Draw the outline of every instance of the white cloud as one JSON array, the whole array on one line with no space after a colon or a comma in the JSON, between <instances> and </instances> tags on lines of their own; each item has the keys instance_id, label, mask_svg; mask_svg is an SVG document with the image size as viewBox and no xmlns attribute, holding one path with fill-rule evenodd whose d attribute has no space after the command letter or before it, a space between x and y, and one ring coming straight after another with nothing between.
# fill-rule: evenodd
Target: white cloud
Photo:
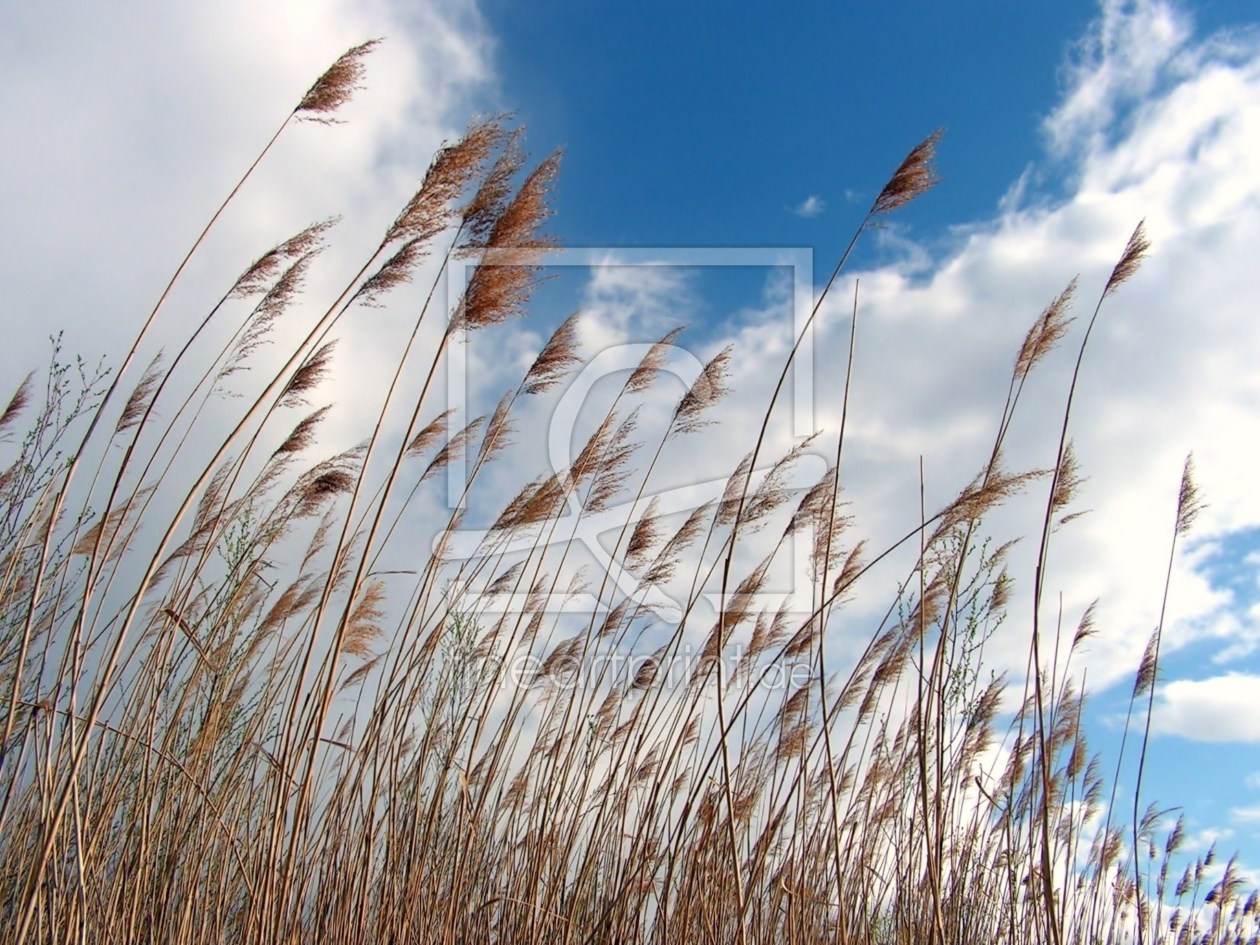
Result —
<instances>
[{"instance_id":1,"label":"white cloud","mask_svg":"<svg viewBox=\"0 0 1260 945\"><path fill-rule=\"evenodd\" d=\"M1076 45L1072 59L1064 69L1065 85L1064 99L1045 123L1052 147L1062 155L1082 146L1099 146L1096 137L1109 131L1120 109L1149 95L1172 64L1176 55L1190 35L1188 20L1172 5L1160 0L1104 0L1101 17Z\"/></svg>"},{"instance_id":2,"label":"white cloud","mask_svg":"<svg viewBox=\"0 0 1260 945\"><path fill-rule=\"evenodd\" d=\"M0 172L7 194L0 244L6 283L5 323L20 325L0 352L0 373L14 379L47 362L47 333L65 327L68 351L116 364L184 252L219 203L314 80L342 51L369 38L387 38L368 58L365 86L342 111L342 125L291 124L216 227L166 306L151 347L180 338L205 315L204 300L215 298L253 258L311 221L345 213L309 282L310 309L334 296L417 186L436 147L462 130L472 112L485 109L492 82L485 29L475 9L452 1L415 5L337 0L256 4L230 0L226 4L109 8L84 1L37 7L6 5L0 13L0 49L6 61L6 80L0 87ZM346 381L353 358L377 359L399 341L353 317L345 322L337 366L339 413L370 403L380 388ZM289 341L305 332L309 310L279 326ZM281 344L261 353L273 358Z\"/></svg>"},{"instance_id":3,"label":"white cloud","mask_svg":"<svg viewBox=\"0 0 1260 945\"><path fill-rule=\"evenodd\" d=\"M1249 606L1243 614L1223 613L1212 630L1212 635L1223 639L1223 648L1213 655L1212 660L1216 665L1233 665L1260 649L1260 603Z\"/></svg>"},{"instance_id":4,"label":"white cloud","mask_svg":"<svg viewBox=\"0 0 1260 945\"><path fill-rule=\"evenodd\" d=\"M825 209L825 204L822 198L817 195L810 195L803 201L793 208L793 212L799 216L807 218L811 218L821 215Z\"/></svg>"},{"instance_id":5,"label":"white cloud","mask_svg":"<svg viewBox=\"0 0 1260 945\"><path fill-rule=\"evenodd\" d=\"M1174 680L1163 685L1157 695L1152 728L1159 733L1179 735L1198 741L1223 742L1260 742L1260 712L1256 711L1260 698L1260 675L1241 673L1228 673L1221 676L1198 680Z\"/></svg>"},{"instance_id":6,"label":"white cloud","mask_svg":"<svg viewBox=\"0 0 1260 945\"><path fill-rule=\"evenodd\" d=\"M1260 824L1260 804L1233 808L1230 811L1230 816L1237 821L1248 824Z\"/></svg>"},{"instance_id":7,"label":"white cloud","mask_svg":"<svg viewBox=\"0 0 1260 945\"><path fill-rule=\"evenodd\" d=\"M1188 853L1196 853L1205 852L1220 843L1230 841L1234 836L1234 830L1230 828L1219 828L1207 826L1200 829L1188 831L1182 844L1182 849ZM1220 858L1218 855L1215 869L1219 870L1221 867Z\"/></svg>"}]
</instances>

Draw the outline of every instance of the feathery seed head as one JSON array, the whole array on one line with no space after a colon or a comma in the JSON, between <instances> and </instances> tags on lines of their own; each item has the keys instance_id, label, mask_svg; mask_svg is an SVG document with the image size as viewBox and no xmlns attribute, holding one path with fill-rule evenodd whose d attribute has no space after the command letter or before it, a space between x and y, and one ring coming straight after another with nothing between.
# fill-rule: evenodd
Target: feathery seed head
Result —
<instances>
[{"instance_id":1,"label":"feathery seed head","mask_svg":"<svg viewBox=\"0 0 1260 945\"><path fill-rule=\"evenodd\" d=\"M412 440L407 449L409 455L418 454L428 448L435 440L446 432L451 415L455 412L455 408L448 408L427 424Z\"/></svg>"},{"instance_id":2,"label":"feathery seed head","mask_svg":"<svg viewBox=\"0 0 1260 945\"><path fill-rule=\"evenodd\" d=\"M4 430L12 424L25 408L29 401L30 393L34 372L30 372L14 393L10 401L0 416L0 431Z\"/></svg>"},{"instance_id":3,"label":"feathery seed head","mask_svg":"<svg viewBox=\"0 0 1260 945\"><path fill-rule=\"evenodd\" d=\"M937 130L913 148L884 187L875 201L870 212L872 216L889 213L912 201L935 185L938 181L932 164L935 148L943 132Z\"/></svg>"},{"instance_id":4,"label":"feathery seed head","mask_svg":"<svg viewBox=\"0 0 1260 945\"><path fill-rule=\"evenodd\" d=\"M299 452L307 448L313 440L316 429L331 407L326 404L302 420L297 425L273 455L289 454Z\"/></svg>"},{"instance_id":5,"label":"feathery seed head","mask_svg":"<svg viewBox=\"0 0 1260 945\"><path fill-rule=\"evenodd\" d=\"M364 72L363 60L382 40L374 39L354 47L342 54L307 91L293 112L302 119L327 123L337 120L330 116L350 99L355 91L359 89Z\"/></svg>"},{"instance_id":6,"label":"feathery seed head","mask_svg":"<svg viewBox=\"0 0 1260 945\"><path fill-rule=\"evenodd\" d=\"M555 240L538 232L550 213L547 201L559 164L559 153L555 152L541 164L526 179L491 227L485 241L486 257L474 268L463 297L451 320L450 331L465 331L503 322L519 314L533 291L536 270L545 251L553 246Z\"/></svg>"},{"instance_id":7,"label":"feathery seed head","mask_svg":"<svg viewBox=\"0 0 1260 945\"><path fill-rule=\"evenodd\" d=\"M1017 356L1014 374L1016 381L1022 380L1036 364L1050 352L1062 338L1071 322L1065 315L1076 290L1077 280L1073 279L1061 295L1049 304L1027 333Z\"/></svg>"},{"instance_id":8,"label":"feathery seed head","mask_svg":"<svg viewBox=\"0 0 1260 945\"><path fill-rule=\"evenodd\" d=\"M625 387L628 393L638 393L648 389L662 368L668 351L683 330L682 326L673 329L652 346L631 375Z\"/></svg>"},{"instance_id":9,"label":"feathery seed head","mask_svg":"<svg viewBox=\"0 0 1260 945\"><path fill-rule=\"evenodd\" d=\"M290 260L313 255L322 248L324 233L337 223L337 218L331 218L311 225L266 252L239 276L230 293L231 297L242 298L264 291L275 274L284 263Z\"/></svg>"},{"instance_id":10,"label":"feathery seed head","mask_svg":"<svg viewBox=\"0 0 1260 945\"><path fill-rule=\"evenodd\" d=\"M304 394L314 389L325 377L330 367L332 354L337 342L331 341L325 343L309 356L289 380L280 399L281 406L291 406L305 402Z\"/></svg>"},{"instance_id":11,"label":"feathery seed head","mask_svg":"<svg viewBox=\"0 0 1260 945\"><path fill-rule=\"evenodd\" d=\"M405 241L376 272L362 283L355 293L353 299L371 307L377 305L380 297L396 287L410 282L415 268L427 252L425 239L417 237Z\"/></svg>"},{"instance_id":12,"label":"feathery seed head","mask_svg":"<svg viewBox=\"0 0 1260 945\"><path fill-rule=\"evenodd\" d=\"M419 481L423 482L435 475L452 462L460 459L464 456L469 444L484 424L485 418L479 417L474 419L448 441L439 451L421 476Z\"/></svg>"},{"instance_id":13,"label":"feathery seed head","mask_svg":"<svg viewBox=\"0 0 1260 945\"><path fill-rule=\"evenodd\" d=\"M147 416L151 399L162 377L161 366L162 355L160 351L152 361L139 382L132 392L116 425L115 432L121 432L133 426Z\"/></svg>"},{"instance_id":14,"label":"feathery seed head","mask_svg":"<svg viewBox=\"0 0 1260 945\"><path fill-rule=\"evenodd\" d=\"M1151 690L1155 683L1158 666L1158 654L1160 638L1159 630L1157 628L1148 640L1135 679L1133 691L1133 698L1139 697Z\"/></svg>"},{"instance_id":15,"label":"feathery seed head","mask_svg":"<svg viewBox=\"0 0 1260 945\"><path fill-rule=\"evenodd\" d=\"M522 384L522 392L530 395L544 392L559 382L570 366L581 363L581 359L575 351L576 331L580 313L574 313L559 326L535 359L526 375Z\"/></svg>"},{"instance_id":16,"label":"feathery seed head","mask_svg":"<svg viewBox=\"0 0 1260 945\"><path fill-rule=\"evenodd\" d=\"M458 142L442 148L433 159L418 190L407 203L387 232L385 241L406 240L426 243L453 223L455 218L454 204L496 148L500 146L506 135L497 119L476 121Z\"/></svg>"},{"instance_id":17,"label":"feathery seed head","mask_svg":"<svg viewBox=\"0 0 1260 945\"><path fill-rule=\"evenodd\" d=\"M501 398L486 427L486 432L481 444L478 455L478 462L487 462L512 443L511 435L515 426L508 415L514 399L510 392Z\"/></svg>"},{"instance_id":18,"label":"feathery seed head","mask_svg":"<svg viewBox=\"0 0 1260 945\"><path fill-rule=\"evenodd\" d=\"M729 364L732 352L731 346L727 346L709 361L678 404L673 417L672 429L682 433L692 433L713 422L702 417L704 411L718 402L727 392L725 381L729 373Z\"/></svg>"},{"instance_id":19,"label":"feathery seed head","mask_svg":"<svg viewBox=\"0 0 1260 945\"><path fill-rule=\"evenodd\" d=\"M1070 503L1075 496L1083 480L1078 471L1078 462L1075 455L1074 445L1072 441L1068 441L1054 481L1051 502L1051 513L1060 511Z\"/></svg>"},{"instance_id":20,"label":"feathery seed head","mask_svg":"<svg viewBox=\"0 0 1260 945\"><path fill-rule=\"evenodd\" d=\"M626 549L626 563L635 570L642 564L648 551L656 542L659 530L658 510L660 497L653 497L644 513L634 527Z\"/></svg>"},{"instance_id":21,"label":"feathery seed head","mask_svg":"<svg viewBox=\"0 0 1260 945\"><path fill-rule=\"evenodd\" d=\"M1176 531L1178 535L1186 534L1205 505L1200 499L1198 490L1194 480L1194 471L1193 454L1189 454L1185 462L1179 492L1176 522Z\"/></svg>"},{"instance_id":22,"label":"feathery seed head","mask_svg":"<svg viewBox=\"0 0 1260 945\"><path fill-rule=\"evenodd\" d=\"M524 166L525 156L520 146L523 130L519 128L504 133L500 124L506 118L496 119L493 145L498 148L498 155L473 195L460 211L463 239L459 254L465 255L485 246L490 234L509 203L512 180Z\"/></svg>"},{"instance_id":23,"label":"feathery seed head","mask_svg":"<svg viewBox=\"0 0 1260 945\"><path fill-rule=\"evenodd\" d=\"M1113 269L1107 283L1103 294L1104 298L1111 293L1135 273L1150 247L1150 243L1145 233L1144 226L1144 221L1140 221L1132 234L1121 257Z\"/></svg>"}]
</instances>

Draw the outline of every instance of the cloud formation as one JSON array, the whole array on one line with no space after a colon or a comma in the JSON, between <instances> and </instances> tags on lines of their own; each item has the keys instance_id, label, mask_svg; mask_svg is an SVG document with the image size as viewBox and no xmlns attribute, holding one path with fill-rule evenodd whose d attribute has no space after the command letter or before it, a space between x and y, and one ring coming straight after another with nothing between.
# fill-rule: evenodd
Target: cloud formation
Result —
<instances>
[{"instance_id":1,"label":"cloud formation","mask_svg":"<svg viewBox=\"0 0 1260 945\"><path fill-rule=\"evenodd\" d=\"M821 215L825 209L825 204L822 198L817 195L811 195L793 208L793 212L797 215L806 218L812 218Z\"/></svg>"},{"instance_id":2,"label":"cloud formation","mask_svg":"<svg viewBox=\"0 0 1260 945\"><path fill-rule=\"evenodd\" d=\"M1196 680L1178 679L1163 685L1157 694L1153 726L1158 732L1176 735L1198 741L1260 743L1260 712L1256 711L1257 695L1260 691L1260 674L1228 673L1220 676ZM1260 808L1248 808L1254 816Z\"/></svg>"}]
</instances>

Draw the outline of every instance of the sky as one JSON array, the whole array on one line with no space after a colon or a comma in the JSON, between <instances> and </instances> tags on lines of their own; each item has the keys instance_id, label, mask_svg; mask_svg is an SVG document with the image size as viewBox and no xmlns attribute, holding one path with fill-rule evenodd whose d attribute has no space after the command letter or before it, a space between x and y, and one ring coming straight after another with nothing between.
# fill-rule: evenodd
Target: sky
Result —
<instances>
[{"instance_id":1,"label":"sky","mask_svg":"<svg viewBox=\"0 0 1260 945\"><path fill-rule=\"evenodd\" d=\"M1093 747L1114 753L1134 670L1159 612L1182 460L1192 450L1206 508L1175 559L1145 798L1185 807L1192 844L1240 852L1253 877L1260 876L1260 501L1253 486L1260 449L1260 343L1254 249L1260 242L1260 20L1250 2L1146 0L793 5L785 9L707 5L320 0L202 5L69 3L0 8L1 266L5 281L0 387L13 387L48 355L48 334L64 327L69 351L116 361L187 244L308 85L342 50L371 36L387 38L370 59L367 84L334 127L304 125L285 137L211 238L171 302L170 336L246 261L311 220L339 213L338 246L312 280L312 293L337 284L410 193L437 145L458 135L472 115L512 111L536 157L564 149L551 229L572 252L554 267L529 319L480 336L467 352L469 398L494 403L562 317L582 307L585 351L628 351L682 322L697 364L733 343L734 386L701 455L671 455L663 475L682 490L739 460L790 341L793 279L819 288L872 199L909 148L939 127L938 186L865 238L820 312L795 420L832 431L855 284L860 279L860 321L845 480L859 527L876 548L915 524L921 456L929 505L945 503L977 470L993 434L1015 351L1033 318L1078 275L1075 331L1032 380L1007 453L1012 467L1048 465L1082 326L1136 223L1143 219L1153 247L1140 272L1105 304L1084 362L1071 429L1086 480L1076 505L1090 512L1054 538L1049 582L1070 626L1098 598L1098 632L1084 655ZM397 348L398 325L365 317L347 326L334 383L340 412L329 436L351 436L356 411L374 410L373 364ZM997 663L1019 665L1027 641L1015 634L992 644ZM1025 533L1035 506L1014 504L994 525ZM873 573L873 597L886 599L897 573ZM802 430L781 424L773 446L788 449Z\"/></svg>"}]
</instances>

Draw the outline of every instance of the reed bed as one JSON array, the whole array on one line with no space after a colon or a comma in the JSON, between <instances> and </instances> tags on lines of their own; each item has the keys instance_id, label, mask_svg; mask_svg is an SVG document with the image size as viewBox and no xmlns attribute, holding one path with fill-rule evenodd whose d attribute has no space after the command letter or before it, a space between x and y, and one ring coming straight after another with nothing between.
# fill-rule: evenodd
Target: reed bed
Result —
<instances>
[{"instance_id":1,"label":"reed bed","mask_svg":"<svg viewBox=\"0 0 1260 945\"><path fill-rule=\"evenodd\" d=\"M22 382L0 419L8 449L0 491L0 942L618 942L1063 943L1256 941L1256 900L1233 867L1179 857L1183 823L1141 803L1141 778L1126 801L1084 739L1077 653L1093 629L1089 612L1072 633L1043 625L1049 552L1079 479L1070 439L1073 393L1066 394L1054 469L1011 473L1002 464L1003 444L1028 376L1068 334L1074 282L1035 319L1015 361L993 444L973 480L946 508L909 510L905 538L888 548L867 548L842 497L844 432L809 445L830 455L827 472L806 490L786 485L803 448L770 456L776 402L798 351L795 347L723 496L682 516L661 515L651 498L657 466L702 436L726 389L729 351L714 357L656 430L639 423L678 333L651 346L565 471L542 471L496 509L485 471L502 462L520 405L555 391L581 362L574 318L561 325L491 416L470 421L442 411L433 386L454 343L522 315L552 240L544 228L558 159L527 163L519 130L490 118L441 150L376 247L334 299L315 301L302 291L330 229L315 223L263 254L227 288L177 354L138 370L135 362L185 267L180 265L115 372L63 359ZM473 261L470 280L452 311L430 290L378 416L363 418L363 441L347 451L319 458L320 396L340 321L455 260ZM911 561L884 620L866 629L855 661L831 653L833 630L871 567L884 560ZM1019 491L1045 496L1034 575L1013 575L986 536L985 516ZM343 54L282 123L331 120L360 83L372 42ZM850 244L933 185L933 135L911 151L858 224ZM294 309L308 313L308 332L242 398L219 398ZM605 573L576 572L571 558L581 517L626 507ZM1144 765L1162 628L1153 635L1133 690L1128 740ZM463 478L431 548L407 547L409 515L453 472ZM808 580L792 605L768 610L760 591L800 538L809 543ZM983 644L998 629L1028 638L1027 679L986 678ZM1095 321L1148 249L1140 225L1103 286L1081 337L1073 390ZM1199 506L1188 460L1177 507L1168 509L1170 563ZM1006 613L1014 579L1034 587L1033 613ZM485 525L474 554L452 554L468 520ZM669 620L651 602L661 587L683 604ZM221 438L201 436L210 420L231 415ZM204 328L235 323L215 351Z\"/></svg>"}]
</instances>

